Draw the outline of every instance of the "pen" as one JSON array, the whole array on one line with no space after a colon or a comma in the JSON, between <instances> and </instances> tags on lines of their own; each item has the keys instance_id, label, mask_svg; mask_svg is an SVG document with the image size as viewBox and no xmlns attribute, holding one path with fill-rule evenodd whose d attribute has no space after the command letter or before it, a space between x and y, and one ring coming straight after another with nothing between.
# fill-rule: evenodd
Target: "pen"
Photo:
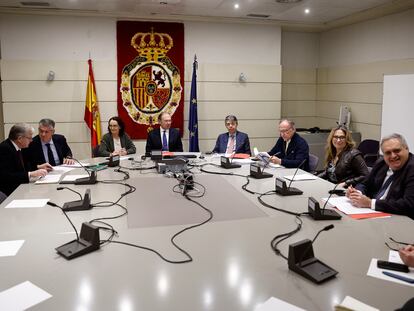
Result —
<instances>
[{"instance_id":1,"label":"pen","mask_svg":"<svg viewBox=\"0 0 414 311\"><path fill-rule=\"evenodd\" d=\"M399 275L399 274L392 273L387 271L382 271L383 274L397 279L411 284L414 284L414 279Z\"/></svg>"}]
</instances>

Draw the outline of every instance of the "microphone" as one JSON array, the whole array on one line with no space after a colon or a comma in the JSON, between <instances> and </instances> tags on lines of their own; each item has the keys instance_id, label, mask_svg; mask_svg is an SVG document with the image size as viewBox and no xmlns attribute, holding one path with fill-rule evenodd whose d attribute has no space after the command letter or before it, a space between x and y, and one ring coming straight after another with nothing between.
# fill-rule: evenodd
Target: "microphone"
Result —
<instances>
[{"instance_id":1,"label":"microphone","mask_svg":"<svg viewBox=\"0 0 414 311\"><path fill-rule=\"evenodd\" d=\"M100 248L99 228L95 226L88 222L84 222L82 225L80 234L79 236L78 232L76 228L68 216L63 208L52 202L48 200L47 204L54 207L61 209L67 219L73 228L76 234L76 239L62 245L54 249L61 255L61 256L68 260L72 259L91 252L96 250Z\"/></svg>"},{"instance_id":2,"label":"microphone","mask_svg":"<svg viewBox=\"0 0 414 311\"><path fill-rule=\"evenodd\" d=\"M47 204L51 206L59 208L63 213L71 225L74 230L76 235L76 239L77 241L79 240L79 236L78 232L76 228L68 216L63 208L57 205L57 204L50 201L48 201Z\"/></svg>"},{"instance_id":3,"label":"microphone","mask_svg":"<svg viewBox=\"0 0 414 311\"><path fill-rule=\"evenodd\" d=\"M304 258L308 253L310 249L313 245L313 244L317 238L320 234L320 233L324 231L328 231L334 228L334 226L335 225L331 224L327 226L318 231L314 238L308 246L303 253L301 259L300 257L299 264L301 268L303 265L303 260ZM313 257L313 253L312 251L312 255Z\"/></svg>"},{"instance_id":4,"label":"microphone","mask_svg":"<svg viewBox=\"0 0 414 311\"><path fill-rule=\"evenodd\" d=\"M290 189L292 182L293 182L296 175L300 167L305 163L307 159L304 159L296 169L294 174L288 186L288 190Z\"/></svg>"},{"instance_id":5,"label":"microphone","mask_svg":"<svg viewBox=\"0 0 414 311\"><path fill-rule=\"evenodd\" d=\"M224 169L240 168L241 166L240 164L232 163L235 153L236 152L233 152L230 157L222 156L221 155L220 163L221 167L226 168Z\"/></svg>"},{"instance_id":6,"label":"microphone","mask_svg":"<svg viewBox=\"0 0 414 311\"><path fill-rule=\"evenodd\" d=\"M313 197L309 197L308 202L308 212L311 217L315 220L339 220L343 217L334 210L330 209L325 209L327 204L328 204L329 200L333 194L337 193L336 190L340 183L339 183L335 185L333 189L329 191L329 195L322 208L323 209L320 209L319 202L315 199Z\"/></svg>"},{"instance_id":7,"label":"microphone","mask_svg":"<svg viewBox=\"0 0 414 311\"><path fill-rule=\"evenodd\" d=\"M82 201L83 199L82 195L78 192L68 187L58 187L55 189L59 191L65 189L66 189L71 191L79 195L79 196Z\"/></svg>"},{"instance_id":8,"label":"microphone","mask_svg":"<svg viewBox=\"0 0 414 311\"><path fill-rule=\"evenodd\" d=\"M63 204L62 210L67 211L75 211L88 210L92 208L91 201L91 196L90 189L86 189L84 197L82 199L82 195L78 192L68 187L58 187L57 190L61 190L66 189L71 191L79 195L81 199L79 200L67 202Z\"/></svg>"},{"instance_id":9,"label":"microphone","mask_svg":"<svg viewBox=\"0 0 414 311\"><path fill-rule=\"evenodd\" d=\"M308 239L303 240L290 245L289 244L289 248L288 263L289 269L301 275L307 279L319 284L329 279L334 277L338 272L318 259L314 257L313 244L321 232L331 230L335 226L332 224L325 227L318 231L318 232L312 241Z\"/></svg>"},{"instance_id":10,"label":"microphone","mask_svg":"<svg viewBox=\"0 0 414 311\"><path fill-rule=\"evenodd\" d=\"M71 159L72 159L76 162L87 172L89 176L88 177L80 178L76 179L73 183L76 185L86 185L93 184L97 183L97 172L93 170L92 171L87 169L80 161L75 158L72 157Z\"/></svg>"}]
</instances>

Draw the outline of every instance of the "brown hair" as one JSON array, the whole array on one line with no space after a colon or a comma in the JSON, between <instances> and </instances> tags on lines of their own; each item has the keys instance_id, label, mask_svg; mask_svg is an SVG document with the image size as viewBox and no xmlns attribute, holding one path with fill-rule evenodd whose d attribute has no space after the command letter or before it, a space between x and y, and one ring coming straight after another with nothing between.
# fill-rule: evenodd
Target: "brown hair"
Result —
<instances>
[{"instance_id":1,"label":"brown hair","mask_svg":"<svg viewBox=\"0 0 414 311\"><path fill-rule=\"evenodd\" d=\"M341 130L345 135L345 139L346 143L344 150L348 150L353 148L355 146L355 142L353 141L351 132L345 127L343 126L339 126L337 127L332 129L327 139L326 150L325 165L327 165L337 156L336 149L333 144L333 138L334 134L337 130Z\"/></svg>"}]
</instances>

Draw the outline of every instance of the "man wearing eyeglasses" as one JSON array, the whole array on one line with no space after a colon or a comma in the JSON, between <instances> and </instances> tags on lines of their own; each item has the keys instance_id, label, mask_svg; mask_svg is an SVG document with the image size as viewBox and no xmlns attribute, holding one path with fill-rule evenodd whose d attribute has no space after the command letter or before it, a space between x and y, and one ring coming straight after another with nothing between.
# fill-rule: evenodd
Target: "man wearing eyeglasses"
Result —
<instances>
[{"instance_id":1,"label":"man wearing eyeglasses","mask_svg":"<svg viewBox=\"0 0 414 311\"><path fill-rule=\"evenodd\" d=\"M51 166L55 166L63 164L74 164L75 162L72 158L72 153L70 148L67 143L66 139L63 135L55 134L55 121L45 118L40 120L38 130L39 134L34 137L27 150L24 151L24 157L28 160L31 169L36 169L40 165L48 162Z\"/></svg>"},{"instance_id":2,"label":"man wearing eyeglasses","mask_svg":"<svg viewBox=\"0 0 414 311\"><path fill-rule=\"evenodd\" d=\"M8 138L0 144L0 189L4 194L9 195L22 183L27 183L32 179L44 177L51 168L51 166L47 163L39 166L37 170L30 171L28 164L23 158L21 150L27 148L32 140L32 136L34 131L30 125L21 123L12 126L9 132Z\"/></svg>"},{"instance_id":3,"label":"man wearing eyeglasses","mask_svg":"<svg viewBox=\"0 0 414 311\"><path fill-rule=\"evenodd\" d=\"M279 128L280 136L275 145L269 152L270 157L271 156L270 160L272 163L281 165L287 168L295 168L300 167L309 172L309 148L308 144L300 135L296 133L295 123L292 120L282 119L279 123Z\"/></svg>"},{"instance_id":4,"label":"man wearing eyeglasses","mask_svg":"<svg viewBox=\"0 0 414 311\"><path fill-rule=\"evenodd\" d=\"M371 209L384 212L409 216L410 218L414 219L414 156L410 153L405 138L401 135L395 133L386 137L381 140L381 149L384 157L376 163L370 173L362 183L358 184L355 188L349 187L347 191L347 195L354 206L359 207L371 208Z\"/></svg>"}]
</instances>

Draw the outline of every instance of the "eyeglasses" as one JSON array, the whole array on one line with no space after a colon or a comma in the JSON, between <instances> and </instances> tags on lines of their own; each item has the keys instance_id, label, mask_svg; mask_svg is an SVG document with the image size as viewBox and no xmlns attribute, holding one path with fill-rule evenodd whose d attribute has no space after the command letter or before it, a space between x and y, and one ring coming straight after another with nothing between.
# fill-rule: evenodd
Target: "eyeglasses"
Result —
<instances>
[{"instance_id":1,"label":"eyeglasses","mask_svg":"<svg viewBox=\"0 0 414 311\"><path fill-rule=\"evenodd\" d=\"M279 129L279 132L284 134L285 133L289 132L292 128L287 128L289 129Z\"/></svg>"},{"instance_id":2,"label":"eyeglasses","mask_svg":"<svg viewBox=\"0 0 414 311\"><path fill-rule=\"evenodd\" d=\"M385 242L385 245L391 250L397 251L404 246L412 245L412 243L403 242L399 241L397 241L391 237L389 237L389 240L392 242Z\"/></svg>"},{"instance_id":3,"label":"eyeglasses","mask_svg":"<svg viewBox=\"0 0 414 311\"><path fill-rule=\"evenodd\" d=\"M333 136L333 139L338 140L344 140L347 138L344 136Z\"/></svg>"}]
</instances>

